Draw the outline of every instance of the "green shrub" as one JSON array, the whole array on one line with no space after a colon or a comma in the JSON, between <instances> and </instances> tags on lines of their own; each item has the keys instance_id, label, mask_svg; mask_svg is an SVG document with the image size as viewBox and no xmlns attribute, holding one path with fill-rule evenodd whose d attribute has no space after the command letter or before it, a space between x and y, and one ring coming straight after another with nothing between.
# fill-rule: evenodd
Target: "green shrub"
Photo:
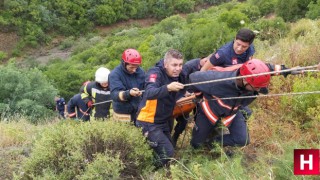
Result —
<instances>
[{"instance_id":1,"label":"green shrub","mask_svg":"<svg viewBox=\"0 0 320 180\"><path fill-rule=\"evenodd\" d=\"M309 3L313 0L296 0L284 1L278 0L276 6L276 14L281 17L286 21L291 21L289 22L295 21L301 18L304 18L308 9L308 7Z\"/></svg>"},{"instance_id":2,"label":"green shrub","mask_svg":"<svg viewBox=\"0 0 320 180\"><path fill-rule=\"evenodd\" d=\"M281 98L283 99L282 103L284 108L289 109L290 109L293 114L291 115L297 119L297 123L299 124L303 124L312 121L312 119L305 117L309 117L307 113L311 113L313 111L308 109L312 108L316 108L318 106L318 102L317 97L320 96L316 94L310 95L301 95L289 97L285 97ZM315 91L319 90L320 86L320 79L311 75L310 75L303 78L295 78L295 80L293 86L293 91L291 92L302 92Z\"/></svg>"},{"instance_id":3,"label":"green shrub","mask_svg":"<svg viewBox=\"0 0 320 180\"><path fill-rule=\"evenodd\" d=\"M225 11L220 14L218 18L218 19L221 23L225 23L227 24L229 28L234 29L240 29L240 28L245 26L245 24L250 24L250 20L247 15L243 13L238 10L232 10L230 11Z\"/></svg>"},{"instance_id":4,"label":"green shrub","mask_svg":"<svg viewBox=\"0 0 320 180\"><path fill-rule=\"evenodd\" d=\"M260 18L261 14L259 8L256 4L244 3L240 3L235 6L234 5L234 9L235 9L241 12L247 16L251 21L255 21Z\"/></svg>"},{"instance_id":5,"label":"green shrub","mask_svg":"<svg viewBox=\"0 0 320 180\"><path fill-rule=\"evenodd\" d=\"M249 0L248 2L253 5L254 5L259 8L260 13L264 16L269 15L269 14L274 12L275 11L275 7L277 2L277 0Z\"/></svg>"},{"instance_id":6,"label":"green shrub","mask_svg":"<svg viewBox=\"0 0 320 180\"><path fill-rule=\"evenodd\" d=\"M215 20L211 20L200 18L189 25L193 27L189 29L184 37L183 50L186 59L198 58L202 57L207 56L212 53L220 47L227 42L232 40L235 37L232 34L232 32L225 23L222 23Z\"/></svg>"},{"instance_id":7,"label":"green shrub","mask_svg":"<svg viewBox=\"0 0 320 180\"><path fill-rule=\"evenodd\" d=\"M167 33L173 35L173 30L178 29L182 29L186 24L186 23L185 19L178 15L173 15L175 16L171 16L163 20L152 28L155 33Z\"/></svg>"},{"instance_id":8,"label":"green shrub","mask_svg":"<svg viewBox=\"0 0 320 180\"><path fill-rule=\"evenodd\" d=\"M0 51L0 62L7 58L7 53L6 53L2 51Z\"/></svg>"},{"instance_id":9,"label":"green shrub","mask_svg":"<svg viewBox=\"0 0 320 180\"><path fill-rule=\"evenodd\" d=\"M160 19L171 16L172 15L174 11L173 0L159 0L157 1L153 4L152 11L155 17L159 19Z\"/></svg>"},{"instance_id":10,"label":"green shrub","mask_svg":"<svg viewBox=\"0 0 320 180\"><path fill-rule=\"evenodd\" d=\"M111 121L103 122L94 121L89 123L70 121L65 121L44 130L35 140L32 153L23 166L24 173L21 178L35 178L40 179L46 177L50 177L54 179L72 179L76 178L83 179L104 179L137 178L152 170L152 151L147 143L145 142L140 129L136 128L129 124Z\"/></svg>"},{"instance_id":11,"label":"green shrub","mask_svg":"<svg viewBox=\"0 0 320 180\"><path fill-rule=\"evenodd\" d=\"M175 3L174 9L182 13L189 13L193 11L194 10L195 2L194 0L179 0L179 1Z\"/></svg>"},{"instance_id":12,"label":"green shrub","mask_svg":"<svg viewBox=\"0 0 320 180\"><path fill-rule=\"evenodd\" d=\"M116 14L113 9L113 8L108 5L99 5L101 6L97 6L96 13L96 22L100 25L108 25L113 23L116 22L117 19Z\"/></svg>"},{"instance_id":13,"label":"green shrub","mask_svg":"<svg viewBox=\"0 0 320 180\"><path fill-rule=\"evenodd\" d=\"M72 36L69 37L64 40L63 41L59 46L60 51L61 50L64 50L72 47L75 43L75 38Z\"/></svg>"},{"instance_id":14,"label":"green shrub","mask_svg":"<svg viewBox=\"0 0 320 180\"><path fill-rule=\"evenodd\" d=\"M309 5L308 4L308 9L309 9L306 14L306 17L312 19L316 19L320 17L320 0L317 0L316 4L314 1L311 1Z\"/></svg>"},{"instance_id":15,"label":"green shrub","mask_svg":"<svg viewBox=\"0 0 320 180\"><path fill-rule=\"evenodd\" d=\"M0 108L0 118L7 118L11 116L16 114L21 115L26 115L30 121L36 123L52 115L52 111L48 110L54 106L53 98L57 94L57 90L52 86L42 72L37 69L19 69L12 64L8 64L10 65L4 67L0 67L0 85L1 89L0 100L1 103Z\"/></svg>"},{"instance_id":16,"label":"green shrub","mask_svg":"<svg viewBox=\"0 0 320 180\"><path fill-rule=\"evenodd\" d=\"M259 32L257 35L258 38L263 41L266 40L273 44L278 40L281 38L285 37L289 30L289 28L282 18L280 17L276 17L278 18L270 19L260 19L251 25L253 29L258 31Z\"/></svg>"},{"instance_id":17,"label":"green shrub","mask_svg":"<svg viewBox=\"0 0 320 180\"><path fill-rule=\"evenodd\" d=\"M100 179L102 180L107 178L108 179L115 179L120 177L120 172L123 171L124 167L123 163L121 162L119 154L115 155L114 157L114 153L106 151L104 154L100 153L96 154L94 158L95 160L91 163L88 164L87 169L80 177L79 175L79 179L85 180L86 179L90 180L91 179Z\"/></svg>"}]
</instances>

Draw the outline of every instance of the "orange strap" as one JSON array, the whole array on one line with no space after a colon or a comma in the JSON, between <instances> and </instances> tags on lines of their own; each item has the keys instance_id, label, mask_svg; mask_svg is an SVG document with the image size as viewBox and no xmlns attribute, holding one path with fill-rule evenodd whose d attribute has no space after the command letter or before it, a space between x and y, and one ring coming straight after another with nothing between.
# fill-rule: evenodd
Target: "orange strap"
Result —
<instances>
[{"instance_id":1,"label":"orange strap","mask_svg":"<svg viewBox=\"0 0 320 180\"><path fill-rule=\"evenodd\" d=\"M176 102L176 104L174 108L173 115L171 115L175 118L184 114L188 114L189 113L194 109L196 105L194 101L193 100L195 99L195 95L192 95L188 97L184 97L180 99Z\"/></svg>"}]
</instances>

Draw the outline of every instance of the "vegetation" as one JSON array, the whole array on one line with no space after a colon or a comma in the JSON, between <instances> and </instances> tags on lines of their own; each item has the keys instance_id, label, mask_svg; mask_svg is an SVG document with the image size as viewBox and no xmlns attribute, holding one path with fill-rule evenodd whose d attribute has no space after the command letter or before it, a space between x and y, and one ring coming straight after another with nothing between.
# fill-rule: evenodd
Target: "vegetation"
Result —
<instances>
[{"instance_id":1,"label":"vegetation","mask_svg":"<svg viewBox=\"0 0 320 180\"><path fill-rule=\"evenodd\" d=\"M191 133L190 127L178 142L178 147L170 167L157 170L153 169L153 156L139 129L127 125L109 121L84 123L70 120L59 122L53 117L53 97L59 93L67 100L77 92L84 81L94 79L94 72L101 65L112 69L119 64L122 52L127 48L136 48L142 54L145 71L156 63L170 47L181 50L187 60L208 55L227 42L233 39L238 28L247 27L257 32L257 38L254 42L256 53L254 57L275 64L284 64L288 67L314 65L319 62L320 37L319 0L292 1L284 3L278 0L249 0L245 2L219 0L187 1L162 0L154 1L82 1L76 5L73 1L12 0L0 5L0 28L5 31L17 30L24 41L19 46L37 47L39 42L49 43L53 34L72 35L62 41L57 47L61 50L72 50L71 58L67 59L55 59L45 66L37 64L30 57L13 58L5 51L0 51L0 62L6 62L0 68L0 148L0 179L125 179L129 178L142 179L300 179L293 175L293 149L310 148L319 148L320 126L320 104L318 94L267 98L260 98L250 107L255 111L248 122L251 136L251 144L241 148L222 148L218 145L213 149L193 150L189 144ZM316 91L320 85L318 74L311 72L301 75L282 77L273 77L269 94ZM144 18L149 16L164 18L161 22L150 27L143 28L137 25L123 29L116 29L103 36L95 33L84 35L97 25L104 25L132 18ZM208 9L182 16L174 15L177 11L187 13L192 12L199 3L208 3L218 5ZM18 47L15 51L15 55L24 54ZM313 177L301 177L305 179L316 179Z\"/></svg>"},{"instance_id":2,"label":"vegetation","mask_svg":"<svg viewBox=\"0 0 320 180\"><path fill-rule=\"evenodd\" d=\"M32 122L36 123L48 117L52 116L53 113L52 110L54 106L54 96L57 95L57 90L52 86L47 78L43 74L40 70L36 69L18 69L14 64L10 64L4 67L1 67L0 76L0 85L1 89L0 102L0 119L7 119L13 116L23 116L27 117Z\"/></svg>"},{"instance_id":3,"label":"vegetation","mask_svg":"<svg viewBox=\"0 0 320 180\"><path fill-rule=\"evenodd\" d=\"M152 164L152 150L149 149L148 145L143 139L140 129L132 128L131 124L112 122L114 121L102 122L97 122L85 123L73 121L69 121L56 124L44 129L41 133L35 140L31 156L27 158L23 168L24 173L21 178L33 179L37 178L70 179L115 179L122 178L137 177L153 169Z\"/></svg>"}]
</instances>

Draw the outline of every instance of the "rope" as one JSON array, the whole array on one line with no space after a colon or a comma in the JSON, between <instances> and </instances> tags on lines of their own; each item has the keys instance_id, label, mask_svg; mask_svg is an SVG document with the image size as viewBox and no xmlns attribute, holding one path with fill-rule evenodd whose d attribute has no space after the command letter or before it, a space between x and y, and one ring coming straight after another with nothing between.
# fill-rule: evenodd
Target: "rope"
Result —
<instances>
[{"instance_id":1,"label":"rope","mask_svg":"<svg viewBox=\"0 0 320 180\"><path fill-rule=\"evenodd\" d=\"M240 79L251 77L261 76L263 75L278 74L284 72L297 71L301 71L307 69L317 68L318 65L312 65L314 66L310 66L294 68L284 70L268 72L255 74L247 75L243 76L239 76L227 78L211 80L199 82L193 83L189 83L184 85L184 86L188 86L195 85L211 83L225 81L231 80Z\"/></svg>"},{"instance_id":2,"label":"rope","mask_svg":"<svg viewBox=\"0 0 320 180\"><path fill-rule=\"evenodd\" d=\"M317 68L318 65L314 65L312 66L300 67L283 70L277 71L268 72L264 73L255 74L242 76L233 77L221 79L211 80L194 83L183 84L185 85L183 86L188 86L202 84L217 82L232 80L246 78L250 77L263 76L261 75L277 74L283 72L297 71L301 71L307 69ZM100 103L95 103L92 105L96 105L105 103L112 102L112 100L107 100L109 101L98 102ZM312 72L315 71L319 71L317 70L305 70L308 71ZM146 91L144 90L140 90L140 92L144 93ZM238 98L240 99L239 96Z\"/></svg>"},{"instance_id":3,"label":"rope","mask_svg":"<svg viewBox=\"0 0 320 180\"><path fill-rule=\"evenodd\" d=\"M228 97L216 99L202 100L203 101L221 100L240 99L254 98L271 97L283 96L294 95L305 95L310 94L308 95L313 94L320 94L320 91L312 91L308 92L304 92L288 93L271 94L267 95L256 95L248 96L232 97ZM188 104L192 103L196 103L192 100L187 100L189 101L185 101L178 104L179 106Z\"/></svg>"},{"instance_id":4,"label":"rope","mask_svg":"<svg viewBox=\"0 0 320 180\"><path fill-rule=\"evenodd\" d=\"M114 101L112 100L106 100L108 101L97 102L99 103L95 103L92 105L96 105L106 103Z\"/></svg>"},{"instance_id":5,"label":"rope","mask_svg":"<svg viewBox=\"0 0 320 180\"><path fill-rule=\"evenodd\" d=\"M219 98L219 100L223 100L238 99L254 98L269 97L285 96L295 95L299 95L314 94L320 94L320 91L312 91L308 92L304 92L288 93L281 93L277 94L261 95L246 96L236 97L231 97L223 98ZM216 100L215 98L214 100Z\"/></svg>"}]
</instances>

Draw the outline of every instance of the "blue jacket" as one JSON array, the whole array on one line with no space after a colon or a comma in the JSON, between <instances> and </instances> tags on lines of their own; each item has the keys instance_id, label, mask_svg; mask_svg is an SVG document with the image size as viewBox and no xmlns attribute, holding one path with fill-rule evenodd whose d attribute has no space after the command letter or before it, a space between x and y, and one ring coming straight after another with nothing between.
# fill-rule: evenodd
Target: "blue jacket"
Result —
<instances>
[{"instance_id":1,"label":"blue jacket","mask_svg":"<svg viewBox=\"0 0 320 180\"><path fill-rule=\"evenodd\" d=\"M109 76L109 82L111 93L111 97L113 101L113 110L118 113L123 114L134 114L137 112L138 106L141 100L141 97L131 97L129 93L130 89L134 88L138 88L140 90L144 90L144 86L145 74L143 70L139 67L140 68L137 68L136 72L132 74L129 74L123 65L123 64L118 65L114 70L113 69ZM125 91L125 99L128 101L121 101L119 97L119 94L121 91Z\"/></svg>"},{"instance_id":2,"label":"blue jacket","mask_svg":"<svg viewBox=\"0 0 320 180\"><path fill-rule=\"evenodd\" d=\"M166 86L172 82L176 81L180 82L184 84L184 78L182 74L176 78L169 77L166 73L165 69L163 65L163 60L161 60L147 72L145 83L146 88L142 100L139 105L138 116L137 120L139 121L158 124L167 123L171 118L172 120L172 115L176 100L180 97L177 96L184 93L173 92L169 92Z\"/></svg>"},{"instance_id":3,"label":"blue jacket","mask_svg":"<svg viewBox=\"0 0 320 180\"><path fill-rule=\"evenodd\" d=\"M56 106L58 111L61 112L59 111L64 111L65 109L65 103L66 105L64 98L58 98L60 99L56 101Z\"/></svg>"},{"instance_id":4,"label":"blue jacket","mask_svg":"<svg viewBox=\"0 0 320 180\"><path fill-rule=\"evenodd\" d=\"M216 118L216 121L210 121L214 123L220 118L226 118L235 115L241 106L246 106L253 102L255 98L238 99L234 99L222 100L219 98L250 96L257 94L256 92L249 91L243 88L239 88L236 84L236 80L229 80L225 81L210 83L196 85L192 86L198 91L202 91L204 97L204 101L200 103L202 108L209 120ZM235 77L239 74L239 69L232 71L226 71L222 72L218 71L212 71L196 72L190 75L190 81L193 83L205 81Z\"/></svg>"},{"instance_id":5,"label":"blue jacket","mask_svg":"<svg viewBox=\"0 0 320 180\"><path fill-rule=\"evenodd\" d=\"M212 65L217 66L225 67L238 64L242 64L249 60L249 59L255 52L254 46L252 43L250 46L243 54L237 55L234 50L233 47L233 45L234 41L231 41L219 49L211 56L210 61Z\"/></svg>"},{"instance_id":6,"label":"blue jacket","mask_svg":"<svg viewBox=\"0 0 320 180\"><path fill-rule=\"evenodd\" d=\"M110 114L109 109L110 111L111 101L111 97L109 87L105 88L104 88L97 82L94 81L89 83L84 87L83 93L82 91L81 97L86 104L91 100L95 103L100 103L102 104L97 104L93 106L91 113L91 119L92 117L99 118L107 118Z\"/></svg>"},{"instance_id":7,"label":"blue jacket","mask_svg":"<svg viewBox=\"0 0 320 180\"><path fill-rule=\"evenodd\" d=\"M69 101L67 105L68 113L70 118L76 118L81 119L85 121L88 121L90 117L89 114L90 114L90 110L86 104L81 98L81 94L79 93L75 95L69 100Z\"/></svg>"},{"instance_id":8,"label":"blue jacket","mask_svg":"<svg viewBox=\"0 0 320 180\"><path fill-rule=\"evenodd\" d=\"M200 62L200 58L196 58L198 59L193 59L188 61L184 64L182 69L182 73L186 78L185 82L189 82L189 76L190 74L195 72L200 71L201 67Z\"/></svg>"}]
</instances>

